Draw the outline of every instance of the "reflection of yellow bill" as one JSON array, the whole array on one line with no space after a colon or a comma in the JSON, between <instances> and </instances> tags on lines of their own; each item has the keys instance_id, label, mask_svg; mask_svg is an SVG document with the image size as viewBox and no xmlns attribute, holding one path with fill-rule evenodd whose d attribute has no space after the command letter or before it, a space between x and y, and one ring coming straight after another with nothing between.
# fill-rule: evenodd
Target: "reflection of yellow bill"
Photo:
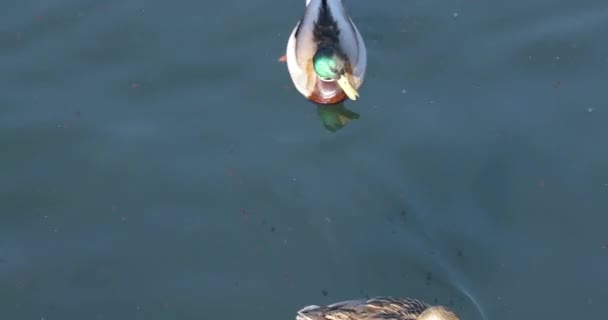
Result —
<instances>
[{"instance_id":1,"label":"reflection of yellow bill","mask_svg":"<svg viewBox=\"0 0 608 320\"><path fill-rule=\"evenodd\" d=\"M347 117L340 114L338 114L338 118L341 124L344 125L350 121L351 119Z\"/></svg>"},{"instance_id":2,"label":"reflection of yellow bill","mask_svg":"<svg viewBox=\"0 0 608 320\"><path fill-rule=\"evenodd\" d=\"M356 100L359 96L358 92L357 91L351 84L346 75L342 75L338 80L338 83L347 96L352 100Z\"/></svg>"}]
</instances>

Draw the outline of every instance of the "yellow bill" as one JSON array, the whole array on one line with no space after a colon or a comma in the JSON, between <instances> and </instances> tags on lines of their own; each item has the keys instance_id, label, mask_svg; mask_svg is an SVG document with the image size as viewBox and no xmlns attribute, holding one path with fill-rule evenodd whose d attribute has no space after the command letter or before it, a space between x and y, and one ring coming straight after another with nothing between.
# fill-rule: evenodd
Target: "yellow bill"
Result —
<instances>
[{"instance_id":1,"label":"yellow bill","mask_svg":"<svg viewBox=\"0 0 608 320\"><path fill-rule=\"evenodd\" d=\"M357 91L351 84L346 75L343 75L338 79L338 83L347 96L352 100L356 100L359 96L358 92Z\"/></svg>"}]
</instances>

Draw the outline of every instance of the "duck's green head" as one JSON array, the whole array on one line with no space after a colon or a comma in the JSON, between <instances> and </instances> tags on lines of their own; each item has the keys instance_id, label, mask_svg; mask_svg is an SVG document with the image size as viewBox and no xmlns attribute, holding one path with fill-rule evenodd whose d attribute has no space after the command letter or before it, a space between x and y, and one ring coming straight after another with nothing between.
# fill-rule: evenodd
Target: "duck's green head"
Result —
<instances>
[{"instance_id":1,"label":"duck's green head","mask_svg":"<svg viewBox=\"0 0 608 320\"><path fill-rule=\"evenodd\" d=\"M346 68L347 62L345 58L337 52L334 48L323 46L318 48L313 58L313 67L315 72L318 77L325 81L332 81L330 80L338 81L338 83L347 96L352 100L356 100L359 96L357 91L352 85L348 77Z\"/></svg>"},{"instance_id":2,"label":"duck's green head","mask_svg":"<svg viewBox=\"0 0 608 320\"><path fill-rule=\"evenodd\" d=\"M337 53L335 49L328 47L320 47L315 54L313 58L313 65L315 72L321 79L326 80L338 80L341 75L345 73L345 60Z\"/></svg>"}]
</instances>

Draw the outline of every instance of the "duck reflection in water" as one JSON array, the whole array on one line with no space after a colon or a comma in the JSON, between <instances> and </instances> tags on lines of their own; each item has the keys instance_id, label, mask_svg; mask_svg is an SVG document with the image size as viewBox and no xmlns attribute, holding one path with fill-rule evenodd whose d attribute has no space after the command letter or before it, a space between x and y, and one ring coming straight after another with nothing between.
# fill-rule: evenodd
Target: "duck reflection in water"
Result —
<instances>
[{"instance_id":1,"label":"duck reflection in water","mask_svg":"<svg viewBox=\"0 0 608 320\"><path fill-rule=\"evenodd\" d=\"M341 129L352 120L357 119L361 116L359 114L347 109L344 105L344 101L339 103L330 105L322 104L317 104L317 112L318 116L322 122L324 127L331 132L335 132Z\"/></svg>"}]
</instances>

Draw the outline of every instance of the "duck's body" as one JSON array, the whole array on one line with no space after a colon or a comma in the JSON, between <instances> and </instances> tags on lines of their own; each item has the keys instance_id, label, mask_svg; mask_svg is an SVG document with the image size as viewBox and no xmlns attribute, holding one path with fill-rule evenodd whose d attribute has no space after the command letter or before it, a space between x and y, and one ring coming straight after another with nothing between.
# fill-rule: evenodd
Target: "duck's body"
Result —
<instances>
[{"instance_id":1,"label":"duck's body","mask_svg":"<svg viewBox=\"0 0 608 320\"><path fill-rule=\"evenodd\" d=\"M355 100L359 97L357 90L363 82L366 69L367 56L364 42L357 28L345 11L341 0L307 0L304 14L291 33L287 46L286 57L289 74L297 90L309 100L322 104L333 104L338 103L348 98Z\"/></svg>"},{"instance_id":2,"label":"duck's body","mask_svg":"<svg viewBox=\"0 0 608 320\"><path fill-rule=\"evenodd\" d=\"M297 320L460 320L453 312L442 306L431 306L418 300L409 298L375 297L371 299L346 301L336 303L326 306L308 306L299 311L296 317Z\"/></svg>"}]
</instances>

